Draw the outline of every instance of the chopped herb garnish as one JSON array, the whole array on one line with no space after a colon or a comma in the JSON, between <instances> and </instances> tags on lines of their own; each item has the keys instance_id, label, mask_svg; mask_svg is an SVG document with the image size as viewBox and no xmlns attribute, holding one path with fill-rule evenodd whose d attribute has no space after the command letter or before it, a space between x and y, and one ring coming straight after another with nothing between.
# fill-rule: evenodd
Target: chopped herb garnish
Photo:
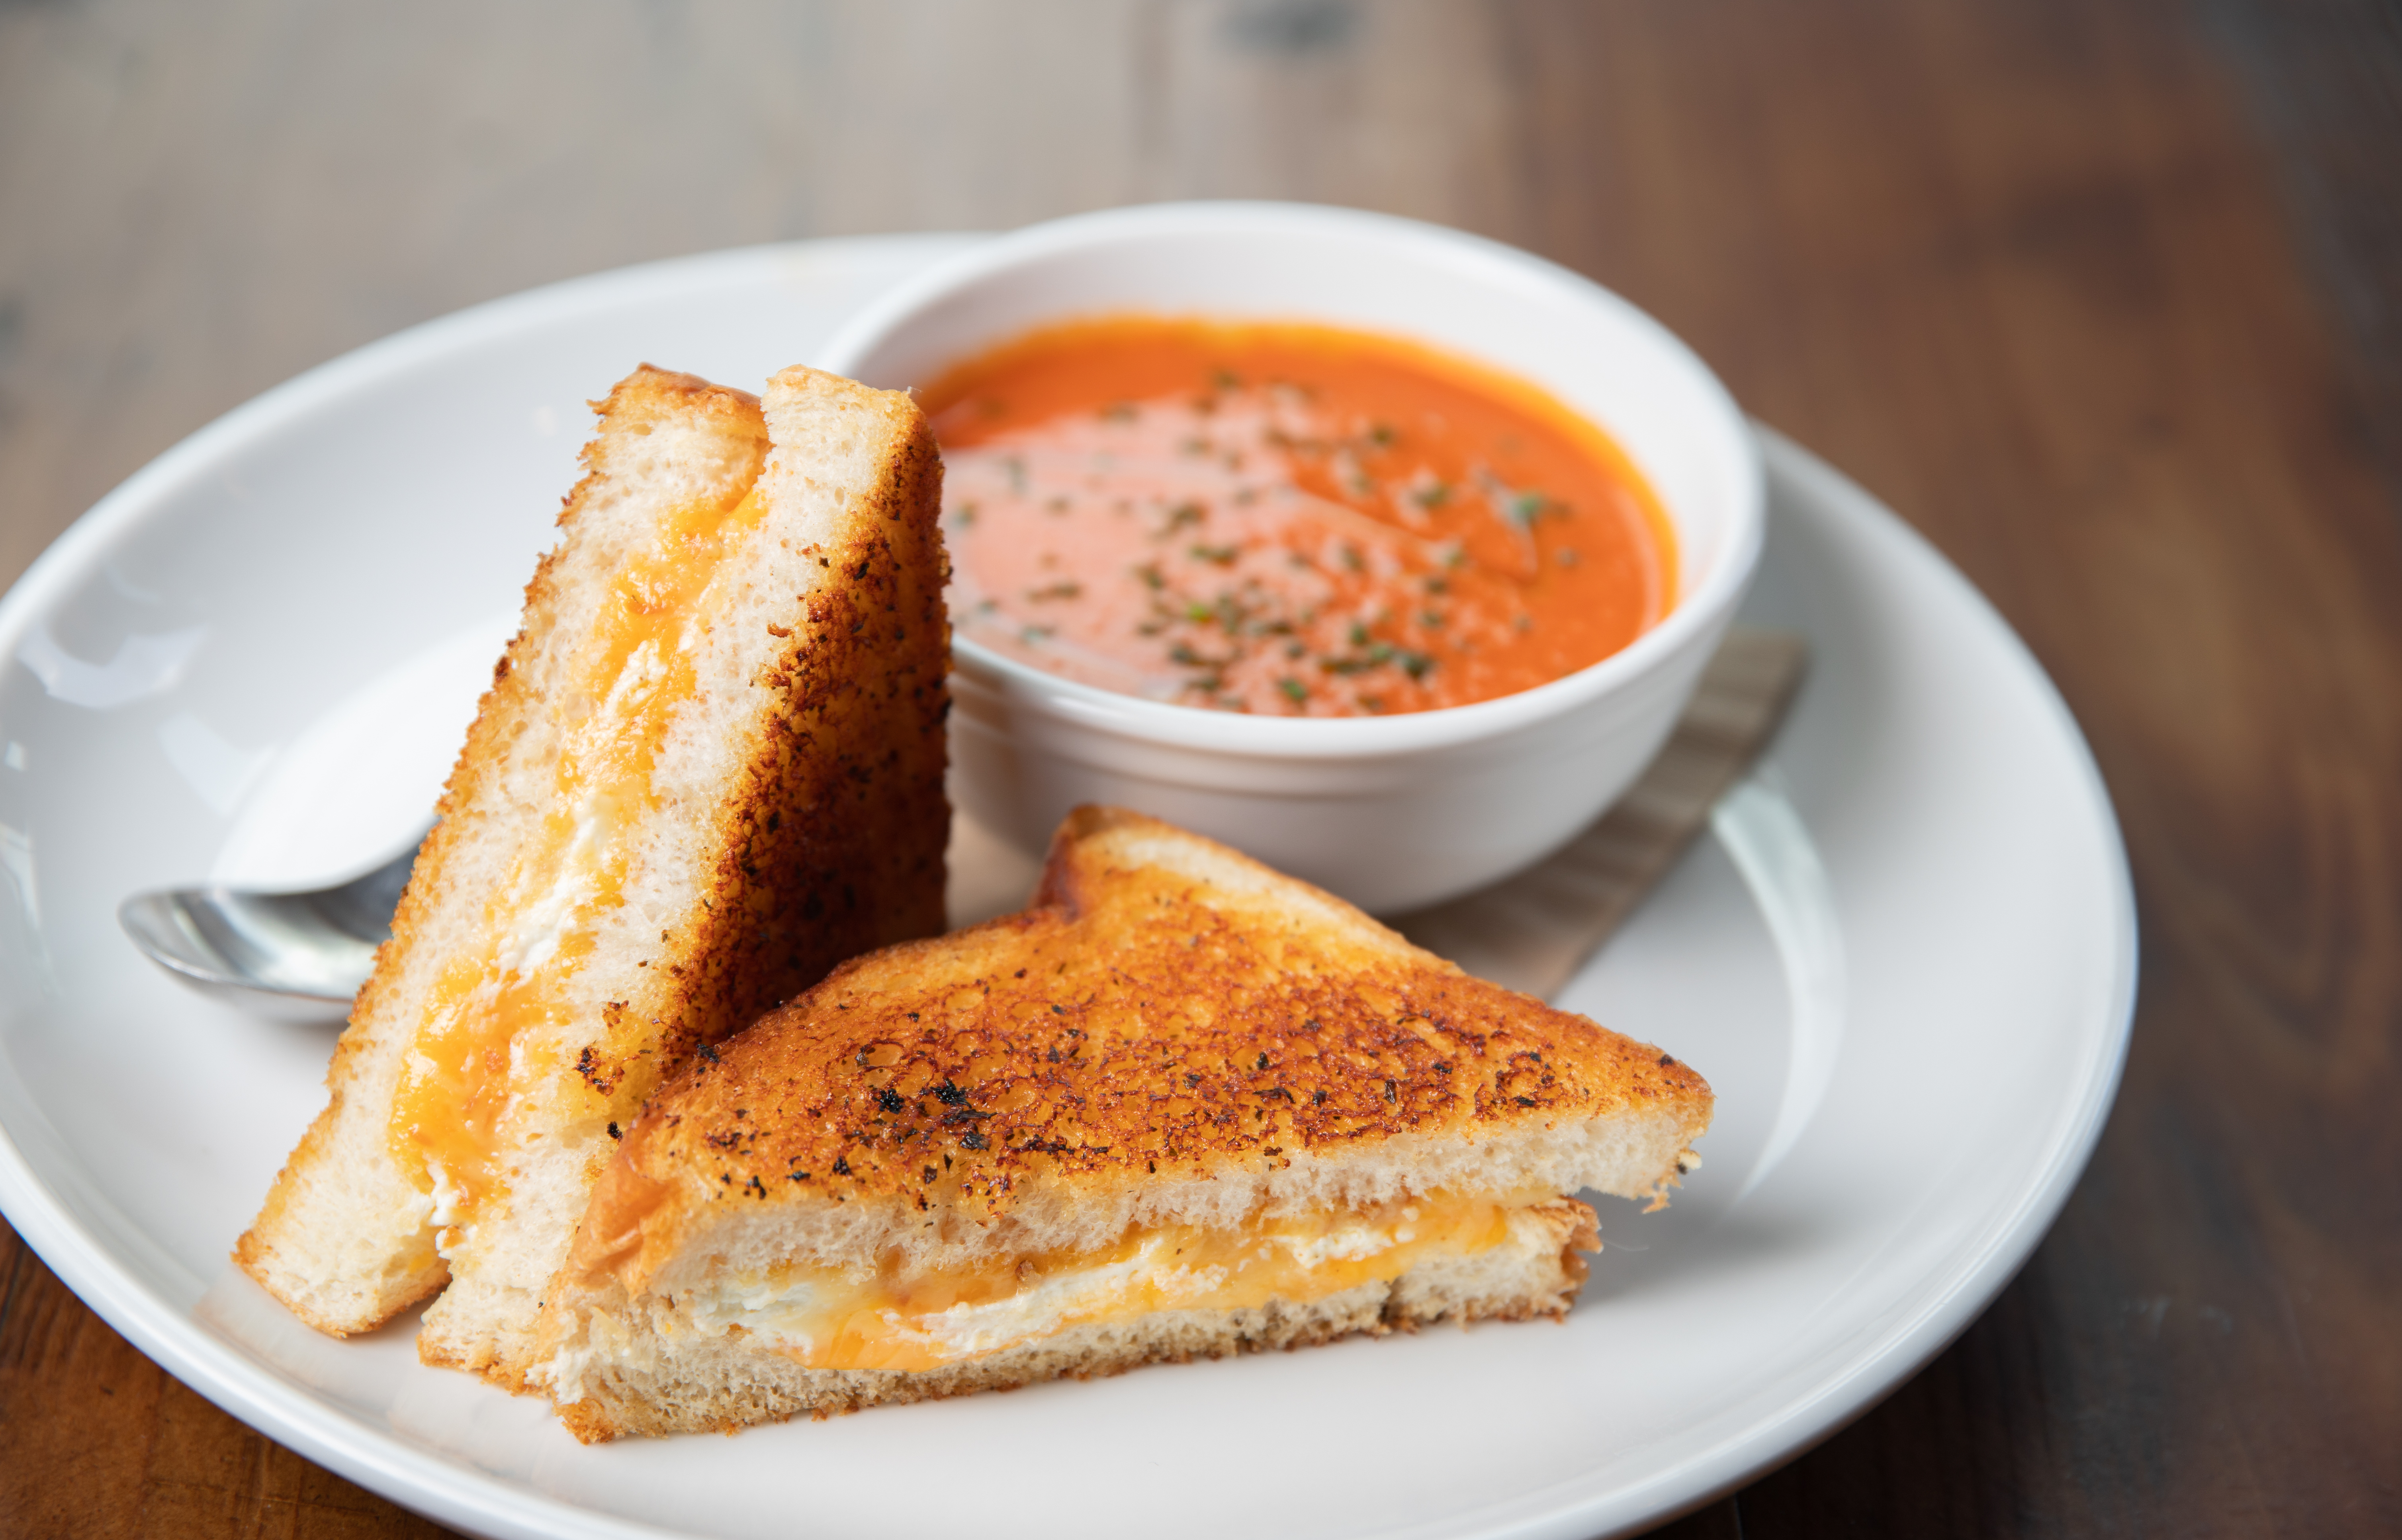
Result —
<instances>
[{"instance_id":1,"label":"chopped herb garnish","mask_svg":"<svg viewBox=\"0 0 2402 1540\"><path fill-rule=\"evenodd\" d=\"M1342 658L1331 657L1321 660L1320 667L1326 672L1346 675L1360 673L1385 664L1396 656L1396 650L1389 644L1376 643L1368 647L1363 655Z\"/></svg>"},{"instance_id":2,"label":"chopped herb garnish","mask_svg":"<svg viewBox=\"0 0 2402 1540\"><path fill-rule=\"evenodd\" d=\"M954 612L965 627L1028 646L1028 661L1066 669L1047 643L1089 645L1138 672L1128 687L1148 699L1270 715L1419 711L1543 666L1533 611L1575 607L1580 587L1621 573L1614 542L1584 575L1572 518L1589 499L1582 476L1524 459L1489 424L1451 422L1434 397L1380 421L1374 413L1405 398L1360 401L1330 385L1323 399L1237 346L1219 358L1187 353L1183 386L1153 395L1131 372L1060 411L1032 400L1004 406L997 386L979 386L963 404L999 419L960 435L987 441L958 446L954 499L941 520L971 592ZM1046 556L1045 512L1071 519L1106 510L1135 522L1117 527L1133 561L1108 558L1105 540ZM1502 479L1511 466L1562 486L1573 501ZM1081 616L1087 599L1108 601L1090 635ZM1490 574L1470 562L1470 544L1502 562Z\"/></svg>"}]
</instances>

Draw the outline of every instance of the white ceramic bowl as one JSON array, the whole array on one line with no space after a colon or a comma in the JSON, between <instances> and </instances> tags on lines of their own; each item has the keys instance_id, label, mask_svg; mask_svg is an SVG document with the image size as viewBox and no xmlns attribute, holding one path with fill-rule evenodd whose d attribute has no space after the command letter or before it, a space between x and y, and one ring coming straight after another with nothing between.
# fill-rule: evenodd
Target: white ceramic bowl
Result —
<instances>
[{"instance_id":1,"label":"white ceramic bowl","mask_svg":"<svg viewBox=\"0 0 2402 1540\"><path fill-rule=\"evenodd\" d=\"M954 795L980 823L1036 853L1069 809L1088 800L1139 809L1217 838L1378 912L1403 912L1492 882L1557 849L1626 789L1668 733L1751 577L1762 542L1762 479L1755 439L1726 390L1688 347L1632 305L1572 272L1504 245L1439 228L1356 211L1263 203L1190 203L1121 209L1034 226L973 249L873 302L821 351L820 366L887 388L928 383L950 365L1044 324L1114 312L1316 321L1417 340L1534 382L1608 429L1650 479L1677 532L1679 591L1664 620L1621 652L1563 679L1505 698L1430 712L1362 718L1259 717L1146 701L1057 677L960 638L955 643Z\"/></svg>"}]
</instances>

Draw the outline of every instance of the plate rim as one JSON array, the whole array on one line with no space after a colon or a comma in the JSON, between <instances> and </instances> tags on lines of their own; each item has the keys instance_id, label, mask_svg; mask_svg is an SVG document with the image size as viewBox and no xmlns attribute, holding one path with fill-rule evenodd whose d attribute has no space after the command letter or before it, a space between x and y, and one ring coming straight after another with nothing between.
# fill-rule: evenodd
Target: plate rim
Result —
<instances>
[{"instance_id":1,"label":"plate rim","mask_svg":"<svg viewBox=\"0 0 2402 1540\"><path fill-rule=\"evenodd\" d=\"M1857 518L1902 548L1959 607L1993 634L2027 679L2071 756L2107 858L2112 931L2110 989L2101 1006L2103 1029L2091 1036L2079 1095L2063 1105L2045 1161L2010 1208L1995 1214L1962 1253L1971 1258L1950 1283L1812 1394L1796 1399L1781 1415L1687 1462L1688 1469L1721 1456L1723 1476L1706 1489L1681 1495L1642 1516L1617 1519L1599 1533L1617 1536L1673 1520L1809 1452L1863 1417L1959 1339L2001 1295L2049 1234L2092 1159L2123 1081L2140 985L2140 934L2131 866L2114 803L2089 742L2049 673L2000 611L1925 534L1838 467L1755 417L1771 488L1796 491L1842 517ZM1768 1454L1754 1456L1734 1448L1760 1444L1767 1433L1815 1417L1809 1427ZM1593 1532L1561 1522L1539 1532L1562 1539ZM1651 1489L1649 1481L1625 1490L1631 1494Z\"/></svg>"},{"instance_id":2,"label":"plate rim","mask_svg":"<svg viewBox=\"0 0 2402 1540\"><path fill-rule=\"evenodd\" d=\"M2012 1203L1964 1246L1950 1283L1850 1356L1843 1367L1775 1413L1645 1479L1584 1498L1564 1491L1543 1510L1427 1532L1551 1538L1622 1533L1666 1521L1804 1453L1864 1414L1956 1339L1999 1295L2050 1231L2093 1156L2124 1074L2140 973L2133 877L2114 805L2090 745L2047 671L1991 603L1917 530L1831 465L1755 419L1771 493L1800 496L1892 542L2018 665L2068 750L2109 869L2111 985L2041 1166ZM23 1242L95 1312L185 1384L254 1428L410 1510L474 1533L531 1539L570 1533L626 1540L670 1540L681 1533L584 1506L404 1440L205 1327L138 1280L33 1170L12 1130L0 1121L0 1207ZM285 381L195 430L107 493L43 551L0 600L0 653L13 659L18 639L115 539L194 475L339 397L483 342L583 313L838 260L924 262L985 237L939 233L857 236L760 244L653 261L571 279L482 302L369 342Z\"/></svg>"}]
</instances>

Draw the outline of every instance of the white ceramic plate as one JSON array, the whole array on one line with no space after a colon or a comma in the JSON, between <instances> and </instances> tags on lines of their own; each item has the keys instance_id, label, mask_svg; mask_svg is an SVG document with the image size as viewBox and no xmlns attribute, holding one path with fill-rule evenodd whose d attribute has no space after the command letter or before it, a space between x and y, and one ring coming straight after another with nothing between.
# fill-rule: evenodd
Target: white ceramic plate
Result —
<instances>
[{"instance_id":1,"label":"white ceramic plate","mask_svg":"<svg viewBox=\"0 0 2402 1540\"><path fill-rule=\"evenodd\" d=\"M573 469L590 397L642 358L747 385L802 357L864 297L956 246L956 237L799 244L679 261L572 283L477 309L380 342L269 393L173 450L101 503L0 604L0 1209L68 1284L145 1351L227 1409L332 1468L446 1523L488 1535L1065 1534L1585 1536L1653 1523L1774 1464L1858 1413L1959 1332L2019 1266L2057 1212L2099 1132L2124 1051L2135 970L2131 888L2107 799L2071 717L2022 645L1951 567L1857 488L1773 435L1771 547L1749 616L1809 633L1815 669L1766 773L1731 799L1705 842L1564 999L1697 1064L1721 1096L1705 1167L1662 1215L1603 1199L1606 1252L1568 1323L1445 1330L708 1437L582 1449L542 1407L415 1364L410 1323L347 1344L315 1337L228 1267L225 1255L318 1102L331 1031L245 1020L190 996L134 955L112 914L132 890L210 875L308 881L366 865L416 831Z\"/></svg>"}]
</instances>

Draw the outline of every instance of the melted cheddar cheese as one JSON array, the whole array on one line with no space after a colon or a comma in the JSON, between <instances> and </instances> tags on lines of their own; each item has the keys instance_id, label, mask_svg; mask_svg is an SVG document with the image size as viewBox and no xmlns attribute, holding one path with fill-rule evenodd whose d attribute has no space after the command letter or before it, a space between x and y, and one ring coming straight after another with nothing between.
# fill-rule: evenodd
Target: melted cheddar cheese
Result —
<instances>
[{"instance_id":1,"label":"melted cheddar cheese","mask_svg":"<svg viewBox=\"0 0 2402 1540\"><path fill-rule=\"evenodd\" d=\"M1389 1282L1431 1255L1475 1256L1509 1240L1512 1205L1490 1200L1441 1196L1376 1209L1277 1218L1230 1230L1182 1227L1139 1228L1102 1250L1008 1257L976 1269L907 1272L890 1265L869 1275L795 1267L731 1280L692 1299L688 1325L708 1337L739 1325L766 1347L811 1369L923 1370L1038 1339L1072 1326L1166 1311L1249 1309L1277 1299L1304 1305L1372 1282Z\"/></svg>"},{"instance_id":2,"label":"melted cheddar cheese","mask_svg":"<svg viewBox=\"0 0 2402 1540\"><path fill-rule=\"evenodd\" d=\"M454 1231L506 1186L500 1169L500 1122L511 1101L557 1066L533 1047L540 1028L564 1020L566 986L592 950L596 919L621 904L628 852L618 835L653 807L652 772L674 714L696 691L696 648L719 599L711 585L728 557L765 516L765 504L756 486L740 495L695 502L670 515L642 549L625 560L602 601L594 627L545 706L557 719L558 745L548 813L486 909L482 947L451 958L436 978L393 1103L387 1139L396 1160L435 1201L432 1220L447 1255Z\"/></svg>"}]
</instances>

